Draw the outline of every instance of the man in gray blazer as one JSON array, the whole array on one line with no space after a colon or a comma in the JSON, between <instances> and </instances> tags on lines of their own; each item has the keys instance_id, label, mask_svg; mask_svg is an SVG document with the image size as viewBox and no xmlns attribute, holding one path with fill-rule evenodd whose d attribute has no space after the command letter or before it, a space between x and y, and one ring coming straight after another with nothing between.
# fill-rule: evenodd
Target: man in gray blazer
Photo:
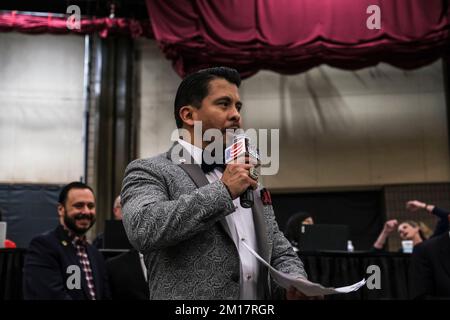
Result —
<instances>
[{"instance_id":1,"label":"man in gray blazer","mask_svg":"<svg viewBox=\"0 0 450 320\"><path fill-rule=\"evenodd\" d=\"M244 243L252 248L276 269L300 277L306 277L302 262L294 252L290 244L279 229L270 203L261 201L261 193L256 180L249 176L250 164L229 164L221 168L201 165L203 152L209 141L194 140L194 123L201 121L203 133L209 129L219 129L224 135L226 130L241 128L241 103L238 90L240 77L236 70L223 67L200 70L186 77L179 86L175 102L175 117L178 128L191 134L184 140L179 139L168 152L148 159L138 159L129 164L126 170L121 194L124 225L128 236L134 247L144 254L148 275L150 299L271 299L280 298L297 299L305 297L302 293L292 288L286 292L273 282L266 267L259 263L246 247ZM238 197L250 187L254 190L254 206L250 209L242 208Z\"/></svg>"}]
</instances>

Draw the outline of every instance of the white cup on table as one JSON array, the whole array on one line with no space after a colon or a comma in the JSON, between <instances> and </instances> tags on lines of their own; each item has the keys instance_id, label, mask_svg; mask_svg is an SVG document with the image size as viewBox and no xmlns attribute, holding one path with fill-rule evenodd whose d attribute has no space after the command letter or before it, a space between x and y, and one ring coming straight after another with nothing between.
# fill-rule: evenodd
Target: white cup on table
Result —
<instances>
[{"instance_id":1,"label":"white cup on table","mask_svg":"<svg viewBox=\"0 0 450 320\"><path fill-rule=\"evenodd\" d=\"M412 253L413 251L413 241L411 240L403 240L402 243L402 247L403 253Z\"/></svg>"}]
</instances>

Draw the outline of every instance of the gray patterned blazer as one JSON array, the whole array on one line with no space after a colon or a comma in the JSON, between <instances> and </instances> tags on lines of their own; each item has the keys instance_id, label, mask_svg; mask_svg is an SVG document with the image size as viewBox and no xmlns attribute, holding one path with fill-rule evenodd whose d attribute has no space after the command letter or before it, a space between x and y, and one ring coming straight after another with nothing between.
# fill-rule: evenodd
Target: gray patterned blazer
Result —
<instances>
[{"instance_id":1,"label":"gray patterned blazer","mask_svg":"<svg viewBox=\"0 0 450 320\"><path fill-rule=\"evenodd\" d=\"M199 166L194 164L178 164L171 161L171 149L168 153L159 155L152 158L135 160L128 165L123 183L121 195L123 210L123 222L129 239L135 248L144 254L148 272L150 299L239 299L240 265L238 252L230 234L224 217L235 210L233 202L225 186L220 180L210 184ZM283 272L306 276L302 263L285 237L280 231L274 217L273 208L261 202L259 192L255 191L253 213L259 254L274 267ZM260 265L259 296L268 299L280 298L285 293L271 281L266 267Z\"/></svg>"}]
</instances>

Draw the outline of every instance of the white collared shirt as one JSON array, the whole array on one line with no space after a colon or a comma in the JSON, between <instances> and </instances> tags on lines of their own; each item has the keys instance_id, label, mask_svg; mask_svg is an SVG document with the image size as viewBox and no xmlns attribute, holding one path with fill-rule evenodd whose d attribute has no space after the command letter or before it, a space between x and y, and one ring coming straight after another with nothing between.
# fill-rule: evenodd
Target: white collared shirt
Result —
<instances>
[{"instance_id":1,"label":"white collared shirt","mask_svg":"<svg viewBox=\"0 0 450 320\"><path fill-rule=\"evenodd\" d=\"M243 241L257 252L257 245L252 210L241 207L239 198L233 200L236 210L225 217L226 221L239 254L241 265L240 288L240 299L249 300L254 300L258 298L257 286L259 273L258 270L259 266L256 257L251 254L247 248L245 248L242 242ZM203 150L200 148L178 138L178 141L191 155L196 164L201 164ZM219 169L215 169L206 175L207 179L211 183L221 179L222 173Z\"/></svg>"},{"instance_id":2,"label":"white collared shirt","mask_svg":"<svg viewBox=\"0 0 450 320\"><path fill-rule=\"evenodd\" d=\"M146 282L148 282L147 275L147 268L145 262L144 256L143 254L139 252L139 256L140 262L144 277Z\"/></svg>"}]
</instances>

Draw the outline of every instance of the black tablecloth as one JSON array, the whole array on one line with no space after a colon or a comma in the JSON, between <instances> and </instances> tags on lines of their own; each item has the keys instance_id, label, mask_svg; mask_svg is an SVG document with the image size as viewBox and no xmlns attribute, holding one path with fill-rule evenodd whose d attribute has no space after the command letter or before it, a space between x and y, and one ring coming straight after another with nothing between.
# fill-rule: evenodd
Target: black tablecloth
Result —
<instances>
[{"instance_id":1,"label":"black tablecloth","mask_svg":"<svg viewBox=\"0 0 450 320\"><path fill-rule=\"evenodd\" d=\"M337 287L346 286L368 278L375 272L366 273L369 266L378 266L380 271L380 289L370 289L366 286L353 293L333 295L327 296L326 299L335 300L351 300L355 299L359 300L388 299L408 299L408 290L409 286L408 277L408 272L410 255L399 253L383 253L363 252L349 253L345 252L339 253L323 252L319 253L315 252L298 253L305 265L309 280L319 283L327 287Z\"/></svg>"},{"instance_id":2,"label":"black tablecloth","mask_svg":"<svg viewBox=\"0 0 450 320\"><path fill-rule=\"evenodd\" d=\"M22 299L22 270L26 249L0 249L0 300L13 300Z\"/></svg>"},{"instance_id":3,"label":"black tablecloth","mask_svg":"<svg viewBox=\"0 0 450 320\"><path fill-rule=\"evenodd\" d=\"M367 285L358 291L352 293L327 296L326 299L334 300L349 299L408 299L408 270L410 255L398 253L364 253L300 252L299 255L304 263L310 281L318 282L325 286L339 287L352 284L371 275L366 273L368 266L373 265L380 267L381 289L368 290ZM22 269L26 249L0 249L0 300L22 299ZM118 253L106 251L101 252L108 258Z\"/></svg>"}]
</instances>

